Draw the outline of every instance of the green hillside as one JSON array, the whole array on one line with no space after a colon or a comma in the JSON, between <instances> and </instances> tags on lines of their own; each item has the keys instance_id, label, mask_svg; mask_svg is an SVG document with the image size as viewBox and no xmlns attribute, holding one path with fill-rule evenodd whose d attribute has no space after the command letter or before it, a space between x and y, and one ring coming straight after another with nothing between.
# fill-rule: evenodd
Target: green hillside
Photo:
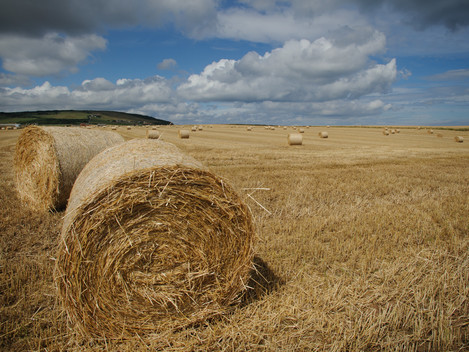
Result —
<instances>
[{"instance_id":1,"label":"green hillside","mask_svg":"<svg viewBox=\"0 0 469 352\"><path fill-rule=\"evenodd\" d=\"M89 124L136 125L168 125L173 123L168 121L154 118L150 116L113 111L79 110L53 110L51 111L28 111L20 112L0 113L0 124L5 123L34 124L46 125L49 124L53 125L78 124L85 123Z\"/></svg>"}]
</instances>

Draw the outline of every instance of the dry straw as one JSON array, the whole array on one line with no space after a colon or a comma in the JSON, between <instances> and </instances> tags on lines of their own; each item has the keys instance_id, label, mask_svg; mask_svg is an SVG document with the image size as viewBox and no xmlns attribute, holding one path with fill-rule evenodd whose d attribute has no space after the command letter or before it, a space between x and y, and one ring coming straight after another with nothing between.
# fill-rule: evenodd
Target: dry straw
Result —
<instances>
[{"instance_id":1,"label":"dry straw","mask_svg":"<svg viewBox=\"0 0 469 352\"><path fill-rule=\"evenodd\" d=\"M160 134L159 131L155 130L147 130L146 134L148 139L158 139L160 138Z\"/></svg>"},{"instance_id":2,"label":"dry straw","mask_svg":"<svg viewBox=\"0 0 469 352\"><path fill-rule=\"evenodd\" d=\"M188 139L190 134L189 130L182 129L178 131L178 135L180 139Z\"/></svg>"},{"instance_id":3,"label":"dry straw","mask_svg":"<svg viewBox=\"0 0 469 352\"><path fill-rule=\"evenodd\" d=\"M44 211L65 208L71 190L75 180L80 172L90 159L106 148L125 141L120 135L114 132L62 127L45 127L29 126L22 131L17 141L15 155L16 185L21 201L32 209L38 211Z\"/></svg>"},{"instance_id":4,"label":"dry straw","mask_svg":"<svg viewBox=\"0 0 469 352\"><path fill-rule=\"evenodd\" d=\"M383 135L387 136L388 134L389 136L389 131L387 130L383 130Z\"/></svg>"},{"instance_id":5,"label":"dry straw","mask_svg":"<svg viewBox=\"0 0 469 352\"><path fill-rule=\"evenodd\" d=\"M288 144L291 145L302 145L303 137L301 134L297 133L292 133L288 134Z\"/></svg>"},{"instance_id":6,"label":"dry straw","mask_svg":"<svg viewBox=\"0 0 469 352\"><path fill-rule=\"evenodd\" d=\"M55 278L59 297L70 320L84 337L124 338L168 331L203 321L210 317L226 313L230 307L239 300L249 278L252 267L254 231L251 214L232 187L223 180L204 168L199 162L184 154L174 145L157 140L136 139L108 149L94 157L77 178L64 219L56 263Z\"/></svg>"},{"instance_id":7,"label":"dry straw","mask_svg":"<svg viewBox=\"0 0 469 352\"><path fill-rule=\"evenodd\" d=\"M320 138L328 138L328 132L326 132L322 131L324 132L319 132L318 134Z\"/></svg>"},{"instance_id":8,"label":"dry straw","mask_svg":"<svg viewBox=\"0 0 469 352\"><path fill-rule=\"evenodd\" d=\"M461 136L455 136L455 138L454 138L456 142L462 143L464 140L465 139Z\"/></svg>"}]
</instances>

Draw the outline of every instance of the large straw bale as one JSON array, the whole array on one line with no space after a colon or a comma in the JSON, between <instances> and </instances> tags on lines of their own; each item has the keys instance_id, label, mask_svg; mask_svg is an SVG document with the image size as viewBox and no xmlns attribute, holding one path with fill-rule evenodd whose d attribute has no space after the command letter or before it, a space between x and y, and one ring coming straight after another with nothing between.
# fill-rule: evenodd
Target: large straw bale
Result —
<instances>
[{"instance_id":1,"label":"large straw bale","mask_svg":"<svg viewBox=\"0 0 469 352\"><path fill-rule=\"evenodd\" d=\"M291 133L289 134L288 135L288 144L291 145L302 145L303 137L300 133Z\"/></svg>"},{"instance_id":2,"label":"large straw bale","mask_svg":"<svg viewBox=\"0 0 469 352\"><path fill-rule=\"evenodd\" d=\"M250 212L230 185L203 167L199 162L184 154L174 145L157 140L137 139L105 150L90 161L76 180L64 219L56 263L55 278L59 297L70 320L79 332L85 336L112 338L123 338L163 332L184 327L227 312L239 299L246 286L252 268L254 229Z\"/></svg>"},{"instance_id":3,"label":"large straw bale","mask_svg":"<svg viewBox=\"0 0 469 352\"><path fill-rule=\"evenodd\" d=\"M455 138L454 138L456 142L462 143L464 140L465 139L461 136L455 136Z\"/></svg>"},{"instance_id":4,"label":"large straw bale","mask_svg":"<svg viewBox=\"0 0 469 352\"><path fill-rule=\"evenodd\" d=\"M81 128L53 127L45 127L29 126L23 130L17 140L15 158L16 185L21 201L32 209L38 211L44 211L65 208L71 190L75 180L80 172L90 159L108 147L124 142L123 138L115 132L107 131L90 130Z\"/></svg>"}]
</instances>

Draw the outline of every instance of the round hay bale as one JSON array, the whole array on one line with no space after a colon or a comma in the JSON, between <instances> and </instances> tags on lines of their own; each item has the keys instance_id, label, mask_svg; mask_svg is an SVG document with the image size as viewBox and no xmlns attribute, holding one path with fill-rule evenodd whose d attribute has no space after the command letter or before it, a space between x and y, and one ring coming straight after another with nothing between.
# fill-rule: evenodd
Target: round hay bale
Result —
<instances>
[{"instance_id":1,"label":"round hay bale","mask_svg":"<svg viewBox=\"0 0 469 352\"><path fill-rule=\"evenodd\" d=\"M320 138L328 138L328 132L319 132L318 134Z\"/></svg>"},{"instance_id":2,"label":"round hay bale","mask_svg":"<svg viewBox=\"0 0 469 352\"><path fill-rule=\"evenodd\" d=\"M160 138L160 134L159 131L155 130L147 130L146 134L148 139L158 139Z\"/></svg>"},{"instance_id":3,"label":"round hay bale","mask_svg":"<svg viewBox=\"0 0 469 352\"><path fill-rule=\"evenodd\" d=\"M182 129L178 131L178 135L180 139L187 139L189 138L189 134L190 134L189 130Z\"/></svg>"},{"instance_id":4,"label":"round hay bale","mask_svg":"<svg viewBox=\"0 0 469 352\"><path fill-rule=\"evenodd\" d=\"M127 126L127 130L131 130L131 126Z\"/></svg>"},{"instance_id":5,"label":"round hay bale","mask_svg":"<svg viewBox=\"0 0 469 352\"><path fill-rule=\"evenodd\" d=\"M432 129L431 130L427 130L428 135L429 134L433 134L434 132Z\"/></svg>"},{"instance_id":6,"label":"round hay bale","mask_svg":"<svg viewBox=\"0 0 469 352\"><path fill-rule=\"evenodd\" d=\"M301 134L297 133L289 133L288 136L288 144L291 145L302 145L303 137Z\"/></svg>"},{"instance_id":7,"label":"round hay bale","mask_svg":"<svg viewBox=\"0 0 469 352\"><path fill-rule=\"evenodd\" d=\"M245 129L248 131L252 131L252 127L250 126Z\"/></svg>"},{"instance_id":8,"label":"round hay bale","mask_svg":"<svg viewBox=\"0 0 469 352\"><path fill-rule=\"evenodd\" d=\"M199 126L198 129L200 131L204 130L203 129L203 126Z\"/></svg>"},{"instance_id":9,"label":"round hay bale","mask_svg":"<svg viewBox=\"0 0 469 352\"><path fill-rule=\"evenodd\" d=\"M383 135L387 136L388 134L389 136L389 131L387 130L383 130Z\"/></svg>"},{"instance_id":10,"label":"round hay bale","mask_svg":"<svg viewBox=\"0 0 469 352\"><path fill-rule=\"evenodd\" d=\"M298 128L298 132L300 133L304 133L306 131L302 128Z\"/></svg>"},{"instance_id":11,"label":"round hay bale","mask_svg":"<svg viewBox=\"0 0 469 352\"><path fill-rule=\"evenodd\" d=\"M226 312L229 306L237 302L245 288L252 269L254 230L251 214L232 187L223 180L204 168L199 162L184 154L174 145L157 140L136 139L108 149L94 157L77 178L64 219L54 275L60 300L70 320L83 335L110 338L133 337L137 335L157 333L183 327Z\"/></svg>"},{"instance_id":12,"label":"round hay bale","mask_svg":"<svg viewBox=\"0 0 469 352\"><path fill-rule=\"evenodd\" d=\"M461 143L463 143L464 139L462 136L455 136L455 138L454 138L456 142Z\"/></svg>"},{"instance_id":13,"label":"round hay bale","mask_svg":"<svg viewBox=\"0 0 469 352\"><path fill-rule=\"evenodd\" d=\"M192 132L196 132L197 130L197 126L193 126L191 129Z\"/></svg>"},{"instance_id":14,"label":"round hay bale","mask_svg":"<svg viewBox=\"0 0 469 352\"><path fill-rule=\"evenodd\" d=\"M118 133L78 128L56 127L45 127L29 126L22 131L16 143L15 160L16 187L21 201L35 211L45 211L65 208L72 187L78 175L91 158L108 147L125 141Z\"/></svg>"},{"instance_id":15,"label":"round hay bale","mask_svg":"<svg viewBox=\"0 0 469 352\"><path fill-rule=\"evenodd\" d=\"M444 137L442 136L444 135L440 133L439 132L436 136L440 138Z\"/></svg>"}]
</instances>

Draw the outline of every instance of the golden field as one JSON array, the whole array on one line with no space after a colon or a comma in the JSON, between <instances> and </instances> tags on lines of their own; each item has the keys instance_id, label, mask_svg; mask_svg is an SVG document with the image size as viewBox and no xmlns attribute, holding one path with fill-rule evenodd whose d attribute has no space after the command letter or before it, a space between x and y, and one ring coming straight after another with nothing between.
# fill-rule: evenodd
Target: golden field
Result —
<instances>
[{"instance_id":1,"label":"golden field","mask_svg":"<svg viewBox=\"0 0 469 352\"><path fill-rule=\"evenodd\" d=\"M424 129L400 127L400 133L384 136L381 128L304 127L303 146L287 145L287 134L294 132L292 127L267 130L261 125L246 132L246 126L204 125L203 130L191 133L189 139L178 139L178 130L189 126L166 126L158 128L164 141L173 143L208 167L236 188L252 211L258 236L255 261L256 268L243 301L226 315L189 328L156 336L138 336L128 341L86 340L68 328L66 318L57 300L52 276L63 212L38 215L21 206L15 192L13 162L15 143L20 131L0 131L0 351L130 351L150 350L189 351L469 351L469 131L437 130L430 134ZM126 139L146 137L146 128L133 127L129 130L121 127L116 130ZM318 138L319 131L328 131L329 139ZM464 143L455 143L454 136L464 136Z\"/></svg>"}]
</instances>

